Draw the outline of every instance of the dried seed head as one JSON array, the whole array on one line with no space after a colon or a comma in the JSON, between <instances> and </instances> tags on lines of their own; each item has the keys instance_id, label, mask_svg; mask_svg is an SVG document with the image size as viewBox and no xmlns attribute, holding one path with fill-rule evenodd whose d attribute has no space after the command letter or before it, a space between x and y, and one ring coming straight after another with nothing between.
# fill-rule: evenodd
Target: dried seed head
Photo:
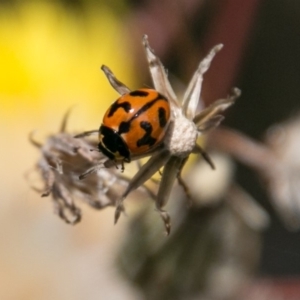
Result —
<instances>
[{"instance_id":1,"label":"dried seed head","mask_svg":"<svg viewBox=\"0 0 300 300\"><path fill-rule=\"evenodd\" d=\"M40 150L41 156L36 166L36 170L40 175L45 187L41 192L42 197L51 196L53 200L55 211L62 219L71 224L75 224L79 222L81 218L81 211L76 201L80 200L86 202L92 207L97 209L101 209L107 206L114 206L121 193L119 191L127 185L127 179L118 176L115 169L99 168L99 159L105 159L101 153L90 150L96 148L96 144L82 139L76 139L71 135L67 133L58 133L47 138L44 144L34 141L32 135L30 137L31 142ZM84 180L79 180L79 177L83 170L92 170L91 174Z\"/></svg>"},{"instance_id":2,"label":"dried seed head","mask_svg":"<svg viewBox=\"0 0 300 300\"><path fill-rule=\"evenodd\" d=\"M198 136L198 132L196 127L194 123L182 115L180 115L172 121L169 128L164 140L164 144L166 148L170 151L171 155L182 157L186 157L192 152L196 145L196 140Z\"/></svg>"}]
</instances>

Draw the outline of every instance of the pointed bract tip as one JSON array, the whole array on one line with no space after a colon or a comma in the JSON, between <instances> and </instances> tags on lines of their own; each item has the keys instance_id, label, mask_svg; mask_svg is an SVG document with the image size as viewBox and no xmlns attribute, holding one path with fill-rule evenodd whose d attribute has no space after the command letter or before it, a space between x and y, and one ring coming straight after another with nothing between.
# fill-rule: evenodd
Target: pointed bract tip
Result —
<instances>
[{"instance_id":1,"label":"pointed bract tip","mask_svg":"<svg viewBox=\"0 0 300 300\"><path fill-rule=\"evenodd\" d=\"M109 74L113 72L111 71L110 68L103 64L100 68L105 74Z\"/></svg>"},{"instance_id":2,"label":"pointed bract tip","mask_svg":"<svg viewBox=\"0 0 300 300\"><path fill-rule=\"evenodd\" d=\"M146 53L148 53L148 55L151 54L149 55L154 55L154 50L151 48L148 40L148 36L146 35L144 35L142 41L142 43L145 49Z\"/></svg>"},{"instance_id":3,"label":"pointed bract tip","mask_svg":"<svg viewBox=\"0 0 300 300\"><path fill-rule=\"evenodd\" d=\"M225 45L221 44L219 44L211 48L211 50L209 52L208 57L210 56L214 57L223 47Z\"/></svg>"},{"instance_id":4,"label":"pointed bract tip","mask_svg":"<svg viewBox=\"0 0 300 300\"><path fill-rule=\"evenodd\" d=\"M121 213L122 211L123 213L125 209L124 208L123 203L122 205L123 200L123 198L121 201L116 207L114 219L114 223L115 225L118 221L120 217Z\"/></svg>"},{"instance_id":5,"label":"pointed bract tip","mask_svg":"<svg viewBox=\"0 0 300 300\"><path fill-rule=\"evenodd\" d=\"M220 51L224 46L224 44L219 44L217 45L213 48L217 50L215 51Z\"/></svg>"},{"instance_id":6,"label":"pointed bract tip","mask_svg":"<svg viewBox=\"0 0 300 300\"><path fill-rule=\"evenodd\" d=\"M38 149L42 148L43 144L42 146L42 143L38 142L34 139L34 135L36 132L35 130L30 132L28 137L31 144L38 148Z\"/></svg>"},{"instance_id":7,"label":"pointed bract tip","mask_svg":"<svg viewBox=\"0 0 300 300\"><path fill-rule=\"evenodd\" d=\"M232 89L232 93L235 98L237 98L241 96L241 90L239 88L235 87Z\"/></svg>"},{"instance_id":8,"label":"pointed bract tip","mask_svg":"<svg viewBox=\"0 0 300 300\"><path fill-rule=\"evenodd\" d=\"M167 226L165 227L166 229L166 235L169 236L171 231L171 226Z\"/></svg>"},{"instance_id":9,"label":"pointed bract tip","mask_svg":"<svg viewBox=\"0 0 300 300\"><path fill-rule=\"evenodd\" d=\"M166 232L167 237L170 234L171 230L171 222L169 214L165 211L161 209L158 209L158 213L159 212L162 219L163 220Z\"/></svg>"},{"instance_id":10,"label":"pointed bract tip","mask_svg":"<svg viewBox=\"0 0 300 300\"><path fill-rule=\"evenodd\" d=\"M52 190L48 190L44 192L41 194L41 197L48 197L50 195L51 191Z\"/></svg>"},{"instance_id":11,"label":"pointed bract tip","mask_svg":"<svg viewBox=\"0 0 300 300\"><path fill-rule=\"evenodd\" d=\"M119 212L116 208L114 220L114 224L116 225L120 216L120 210Z\"/></svg>"},{"instance_id":12,"label":"pointed bract tip","mask_svg":"<svg viewBox=\"0 0 300 300\"><path fill-rule=\"evenodd\" d=\"M148 35L144 34L142 40L143 45L146 46L144 45L148 44Z\"/></svg>"}]
</instances>

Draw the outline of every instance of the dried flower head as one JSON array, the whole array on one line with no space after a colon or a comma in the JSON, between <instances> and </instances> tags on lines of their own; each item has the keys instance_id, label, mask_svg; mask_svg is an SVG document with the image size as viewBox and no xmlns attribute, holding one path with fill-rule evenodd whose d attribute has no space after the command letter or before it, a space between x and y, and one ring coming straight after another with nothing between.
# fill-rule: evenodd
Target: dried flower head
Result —
<instances>
[{"instance_id":1,"label":"dried flower head","mask_svg":"<svg viewBox=\"0 0 300 300\"><path fill-rule=\"evenodd\" d=\"M116 203L115 222L117 222L124 207L123 202L129 193L141 186L163 167L162 176L155 200L157 211L161 214L168 235L170 231L170 218L167 212L163 208L169 197L174 183L177 177L180 184L187 190L187 187L181 177L181 171L191 153L197 153L202 154L207 161L212 165L212 163L209 158L197 143L197 138L205 131L217 126L224 117L219 114L233 104L236 98L240 95L240 91L236 87L232 94L225 99L217 101L202 111L198 114L196 113L200 97L203 78L204 73L209 69L211 62L217 52L221 50L222 45L216 45L200 63L189 84L182 100L177 99L169 81L165 70L161 62L149 45L146 34L143 39L143 43L154 87L158 92L168 99L171 107L171 121L161 145L152 151L145 154L145 156L151 155L148 161L143 165L140 168L130 181L125 191ZM129 93L130 89L118 79L115 76L108 67L102 66L103 70L113 88L120 94ZM108 167L118 164L123 164L123 161L113 160L108 158L100 163L103 167ZM96 131L91 130L76 137L82 137ZM134 156L133 154L132 159L138 159L142 156Z\"/></svg>"},{"instance_id":2,"label":"dried flower head","mask_svg":"<svg viewBox=\"0 0 300 300\"><path fill-rule=\"evenodd\" d=\"M51 195L53 200L55 211L63 220L70 224L75 224L79 222L81 218L81 210L76 204L74 198L82 200L92 207L98 209L115 205L116 200L120 197L119 189L125 187L128 181L125 177L115 176L116 170L102 168L90 175L83 181L78 179L83 170L92 169L99 165L99 153L90 150L96 147L95 143L81 139L76 139L70 134L65 131L67 120L69 112L65 116L59 133L49 136L43 144L42 144L33 139L33 133L30 134L30 142L40 150L41 156L36 166L37 171L40 173L45 186L43 189L32 187L42 194L42 198Z\"/></svg>"}]
</instances>

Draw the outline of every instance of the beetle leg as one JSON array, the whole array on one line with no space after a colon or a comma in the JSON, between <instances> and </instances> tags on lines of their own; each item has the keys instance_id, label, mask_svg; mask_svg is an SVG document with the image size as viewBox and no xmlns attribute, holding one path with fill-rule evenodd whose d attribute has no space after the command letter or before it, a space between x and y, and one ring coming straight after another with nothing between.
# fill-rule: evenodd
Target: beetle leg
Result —
<instances>
[{"instance_id":1,"label":"beetle leg","mask_svg":"<svg viewBox=\"0 0 300 300\"><path fill-rule=\"evenodd\" d=\"M93 135L94 134L98 134L99 132L99 130L89 130L91 131L86 131L82 133L75 135L74 138L81 138L87 136Z\"/></svg>"},{"instance_id":2,"label":"beetle leg","mask_svg":"<svg viewBox=\"0 0 300 300\"><path fill-rule=\"evenodd\" d=\"M122 160L121 163L121 172L123 173L125 169L124 162L124 160Z\"/></svg>"}]
</instances>

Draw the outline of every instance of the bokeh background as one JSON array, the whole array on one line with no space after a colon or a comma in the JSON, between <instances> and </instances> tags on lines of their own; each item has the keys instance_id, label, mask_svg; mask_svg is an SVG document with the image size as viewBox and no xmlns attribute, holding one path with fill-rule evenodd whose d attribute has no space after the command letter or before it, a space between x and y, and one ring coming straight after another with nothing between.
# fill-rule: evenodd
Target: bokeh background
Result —
<instances>
[{"instance_id":1,"label":"bokeh background","mask_svg":"<svg viewBox=\"0 0 300 300\"><path fill-rule=\"evenodd\" d=\"M63 115L69 108L73 107L68 126L71 133L98 128L105 109L117 96L100 70L102 64L107 64L122 81L132 88L151 85L140 39L145 32L148 36L152 47L168 69L170 78L179 93L188 81L200 59L214 45L221 42L226 46L215 60L204 81L203 100L207 104L227 94L233 85L242 89L242 96L226 115L225 125L234 128L255 139L262 140L269 127L297 115L299 109L300 89L300 3L296 0L285 1L273 0L220 1L214 0L172 0L72 1L11 1L0 1L0 129L1 133L0 162L0 224L0 299L143 299L141 292L119 273L114 261L131 216L122 219L118 226L113 225L113 209L109 208L99 212L83 206L83 221L75 226L68 226L52 213L53 209L50 198L42 198L32 189L25 178L37 161L39 153L28 141L29 132L36 130L35 137L41 141L58 130ZM300 271L300 234L286 229L276 214L260 181L247 167L237 164L235 179L250 192L271 215L271 225L261 234L263 241L260 261L255 273L254 289L275 278L278 284L289 290L290 299L300 299L300 290L296 288ZM252 297L249 291L248 299L260 299L258 295ZM35 183L35 179L30 178L30 183Z\"/></svg>"}]
</instances>

